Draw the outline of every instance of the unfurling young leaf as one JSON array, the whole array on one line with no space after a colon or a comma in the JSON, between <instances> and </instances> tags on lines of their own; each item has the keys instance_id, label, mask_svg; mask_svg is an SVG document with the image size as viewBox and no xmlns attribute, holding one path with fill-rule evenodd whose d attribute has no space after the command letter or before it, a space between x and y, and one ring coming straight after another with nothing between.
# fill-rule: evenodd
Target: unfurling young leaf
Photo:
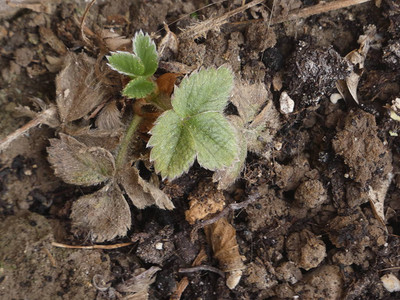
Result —
<instances>
[{"instance_id":1,"label":"unfurling young leaf","mask_svg":"<svg viewBox=\"0 0 400 300\"><path fill-rule=\"evenodd\" d=\"M132 80L127 84L123 90L122 94L130 98L142 98L154 91L156 86L155 83L148 80L144 77L139 77L137 78Z\"/></svg>"},{"instance_id":2,"label":"unfurling young leaf","mask_svg":"<svg viewBox=\"0 0 400 300\"><path fill-rule=\"evenodd\" d=\"M149 79L154 74L158 67L158 56L155 44L151 39L149 35L141 31L135 34L132 40L134 53L124 52L115 52L110 56L106 56L109 62L108 65L114 70L120 73L131 77L131 81L127 85L122 92L123 95L130 98L143 98L156 90L156 86L154 82Z\"/></svg>"},{"instance_id":3,"label":"unfurling young leaf","mask_svg":"<svg viewBox=\"0 0 400 300\"><path fill-rule=\"evenodd\" d=\"M137 32L133 39L133 50L135 54L139 57L143 64L145 68L143 76L150 76L154 74L158 67L158 55L156 49L155 43L151 39L149 35L145 34L141 31Z\"/></svg>"},{"instance_id":4,"label":"unfurling young leaf","mask_svg":"<svg viewBox=\"0 0 400 300\"><path fill-rule=\"evenodd\" d=\"M172 179L187 171L193 163L196 156L200 165L211 170L216 170L230 165L238 158L238 140L235 130L222 114L228 100L233 83L233 75L229 69L222 67L218 69L210 69L202 70L184 79L179 88L176 88L172 102L173 109L165 112L160 116L151 132L152 136L147 144L152 147L150 158L155 164L155 169L164 177Z\"/></svg>"}]
</instances>

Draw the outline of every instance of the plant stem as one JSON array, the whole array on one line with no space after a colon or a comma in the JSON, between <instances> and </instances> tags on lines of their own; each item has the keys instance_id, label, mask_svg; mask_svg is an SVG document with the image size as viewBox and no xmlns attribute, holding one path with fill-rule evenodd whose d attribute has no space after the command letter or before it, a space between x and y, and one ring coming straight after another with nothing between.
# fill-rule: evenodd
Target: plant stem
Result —
<instances>
[{"instance_id":1,"label":"plant stem","mask_svg":"<svg viewBox=\"0 0 400 300\"><path fill-rule=\"evenodd\" d=\"M142 120L142 117L136 114L135 114L129 126L121 143L121 145L116 158L116 169L118 169L123 166L126 161L126 158L128 147L133 137L133 136Z\"/></svg>"}]
</instances>

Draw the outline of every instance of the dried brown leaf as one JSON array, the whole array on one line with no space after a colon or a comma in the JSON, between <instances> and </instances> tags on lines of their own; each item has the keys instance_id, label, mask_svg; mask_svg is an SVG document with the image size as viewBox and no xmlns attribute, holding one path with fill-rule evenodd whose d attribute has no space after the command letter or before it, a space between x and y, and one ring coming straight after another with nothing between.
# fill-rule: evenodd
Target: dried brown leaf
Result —
<instances>
[{"instance_id":1,"label":"dried brown leaf","mask_svg":"<svg viewBox=\"0 0 400 300\"><path fill-rule=\"evenodd\" d=\"M89 235L91 239L97 242L102 242L107 240L111 240L117 236L124 236L131 225L131 215L128 203L126 201L123 196L121 191L117 185L110 183L101 189L93 194L82 196L73 204L71 213L72 225L75 230L80 233L84 233Z\"/></svg>"},{"instance_id":2,"label":"dried brown leaf","mask_svg":"<svg viewBox=\"0 0 400 300\"><path fill-rule=\"evenodd\" d=\"M382 179L380 178L375 179L373 186L369 186L368 193L368 197L374 213L377 218L381 224L385 226L385 222L384 203L390 184L393 178L393 174L389 173L387 177Z\"/></svg>"},{"instance_id":3,"label":"dried brown leaf","mask_svg":"<svg viewBox=\"0 0 400 300\"><path fill-rule=\"evenodd\" d=\"M105 95L104 86L101 85L95 74L95 59L89 57L83 53L79 54L69 53L66 58L64 69L57 75L56 82L56 100L60 116L62 123L70 122L82 118L88 114L101 103L105 101Z\"/></svg>"},{"instance_id":4,"label":"dried brown leaf","mask_svg":"<svg viewBox=\"0 0 400 300\"><path fill-rule=\"evenodd\" d=\"M60 139L50 139L50 145L47 149L49 155L48 159L55 171L55 175L63 179L66 183L85 186L95 185L103 182L113 177L115 172L115 165L113 155L108 151L99 147L89 147L81 143L74 138L60 132Z\"/></svg>"},{"instance_id":5,"label":"dried brown leaf","mask_svg":"<svg viewBox=\"0 0 400 300\"><path fill-rule=\"evenodd\" d=\"M266 102L269 99L271 99L271 93L265 88L265 84L260 82L258 83L252 84L244 80L236 80L234 88L232 95L231 101L237 108L238 112L242 119L244 123L247 123L253 121L255 116L260 112L261 108Z\"/></svg>"},{"instance_id":6,"label":"dried brown leaf","mask_svg":"<svg viewBox=\"0 0 400 300\"><path fill-rule=\"evenodd\" d=\"M64 127L64 133L72 136L82 143L89 147L100 147L105 149L111 151L115 150L119 144L123 134L122 128L119 130L108 130L92 129L88 126L83 127L75 125L71 123Z\"/></svg>"},{"instance_id":7,"label":"dried brown leaf","mask_svg":"<svg viewBox=\"0 0 400 300\"><path fill-rule=\"evenodd\" d=\"M117 101L112 101L104 106L104 107L99 114L97 118L95 123L98 129L102 130L106 130L115 131L121 128L122 124L121 119L121 113L117 107L116 102Z\"/></svg>"},{"instance_id":8,"label":"dried brown leaf","mask_svg":"<svg viewBox=\"0 0 400 300\"><path fill-rule=\"evenodd\" d=\"M250 151L268 158L269 157L272 146L268 147L267 145L271 145L274 137L280 125L280 117L272 102L272 96L270 91L266 89L265 84L261 83L250 84L249 82L242 80L236 80L233 95L231 101L237 108L240 117L234 116L230 116L230 121L234 126L237 131L240 138L240 150L239 159L233 163L230 167L216 172L213 177L213 181L218 183L218 189L227 189L239 176L243 168L248 151Z\"/></svg>"},{"instance_id":9,"label":"dried brown leaf","mask_svg":"<svg viewBox=\"0 0 400 300\"><path fill-rule=\"evenodd\" d=\"M164 28L167 34L163 37L158 46L158 53L161 60L165 60L178 53L178 49L179 43L177 36L172 32L170 30L167 24L165 22L164 24Z\"/></svg>"},{"instance_id":10,"label":"dried brown leaf","mask_svg":"<svg viewBox=\"0 0 400 300\"><path fill-rule=\"evenodd\" d=\"M344 99L348 101L352 99L359 105L357 94L358 84L361 76L364 69L364 63L371 45L377 39L376 34L376 27L373 25L369 25L365 30L364 35L359 36L358 42L361 46L357 49L352 51L345 56L345 58L353 68L353 69L349 75L345 80L337 80L336 85L337 89ZM356 72L355 70L359 70Z\"/></svg>"},{"instance_id":11,"label":"dried brown leaf","mask_svg":"<svg viewBox=\"0 0 400 300\"><path fill-rule=\"evenodd\" d=\"M132 40L127 38L124 36L120 36L119 34L108 29L103 29L100 34L105 44L110 51L124 50L127 51L131 47Z\"/></svg>"},{"instance_id":12,"label":"dried brown leaf","mask_svg":"<svg viewBox=\"0 0 400 300\"><path fill-rule=\"evenodd\" d=\"M67 49L63 42L59 39L51 29L43 26L39 26L39 32L42 43L46 43L55 51L60 55L64 56L67 52Z\"/></svg>"},{"instance_id":13,"label":"dried brown leaf","mask_svg":"<svg viewBox=\"0 0 400 300\"><path fill-rule=\"evenodd\" d=\"M118 182L124 187L125 191L131 200L134 205L140 209L142 209L148 206L155 205L162 209L173 209L174 205L167 195L157 187L151 183L146 181L139 175L139 171L134 167L132 167L128 163L123 169L118 172Z\"/></svg>"},{"instance_id":14,"label":"dried brown leaf","mask_svg":"<svg viewBox=\"0 0 400 300\"><path fill-rule=\"evenodd\" d=\"M239 247L236 238L236 231L232 225L228 222L226 218L221 218L216 222L205 227L204 229L208 241L212 248L214 255L214 257L218 259L220 267L223 271L227 273L226 282L227 286L231 289L234 289L239 282L242 274L242 271L245 267L243 263L243 258L239 252Z\"/></svg>"},{"instance_id":15,"label":"dried brown leaf","mask_svg":"<svg viewBox=\"0 0 400 300\"><path fill-rule=\"evenodd\" d=\"M148 292L151 284L155 282L156 276L155 278L155 273L161 270L159 267L154 266L146 270L142 268L135 270L134 275L130 278L122 283L118 284L116 288L117 291L123 293L129 293L121 299L139 300L144 300L148 299Z\"/></svg>"}]
</instances>

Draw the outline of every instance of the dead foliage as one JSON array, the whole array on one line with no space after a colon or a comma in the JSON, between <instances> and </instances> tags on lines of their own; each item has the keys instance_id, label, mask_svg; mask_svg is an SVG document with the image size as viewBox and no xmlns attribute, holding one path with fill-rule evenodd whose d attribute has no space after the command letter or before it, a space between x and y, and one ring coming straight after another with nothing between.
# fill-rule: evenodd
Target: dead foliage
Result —
<instances>
[{"instance_id":1,"label":"dead foliage","mask_svg":"<svg viewBox=\"0 0 400 300\"><path fill-rule=\"evenodd\" d=\"M239 282L241 278L243 270L245 267L243 262L244 258L240 255L236 237L236 231L232 225L228 222L226 218L222 218L213 224L209 225L204 228L208 242L212 248L214 257L218 259L220 267L226 273L226 284L230 289L234 289Z\"/></svg>"}]
</instances>

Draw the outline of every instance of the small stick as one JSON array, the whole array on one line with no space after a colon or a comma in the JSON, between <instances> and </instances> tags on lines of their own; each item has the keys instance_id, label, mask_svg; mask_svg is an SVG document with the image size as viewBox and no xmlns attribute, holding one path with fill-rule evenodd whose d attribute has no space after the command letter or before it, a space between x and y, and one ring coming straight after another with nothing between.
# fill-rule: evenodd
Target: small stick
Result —
<instances>
[{"instance_id":1,"label":"small stick","mask_svg":"<svg viewBox=\"0 0 400 300\"><path fill-rule=\"evenodd\" d=\"M87 37L84 31L84 23L91 7L93 6L96 1L97 0L91 0L91 2L87 4L87 6L86 7L80 23L80 26L81 36L84 42L86 42L89 46L91 43Z\"/></svg>"},{"instance_id":2,"label":"small stick","mask_svg":"<svg viewBox=\"0 0 400 300\"><path fill-rule=\"evenodd\" d=\"M115 249L124 247L134 244L131 242L123 243L111 245L98 245L82 246L76 245L78 246L73 245L69 245L55 242L51 242L52 246L61 248L76 249Z\"/></svg>"},{"instance_id":3,"label":"small stick","mask_svg":"<svg viewBox=\"0 0 400 300\"><path fill-rule=\"evenodd\" d=\"M46 122L52 121L57 115L57 110L55 106L53 106L38 114L37 117L27 123L23 126L16 130L0 141L0 152L6 149L10 144L13 141L31 129L42 124L46 124L50 125Z\"/></svg>"},{"instance_id":4,"label":"small stick","mask_svg":"<svg viewBox=\"0 0 400 300\"><path fill-rule=\"evenodd\" d=\"M169 299L172 300L178 300L181 298L182 294L185 290L189 284L189 281L187 277L186 276L182 278L178 284L176 289L170 297Z\"/></svg>"},{"instance_id":5,"label":"small stick","mask_svg":"<svg viewBox=\"0 0 400 300\"><path fill-rule=\"evenodd\" d=\"M223 278L225 278L225 273L223 272L219 269L211 266L206 265L203 265L194 267L186 268L180 268L178 272L181 273L188 273L202 271L208 271L216 273L222 277Z\"/></svg>"},{"instance_id":6,"label":"small stick","mask_svg":"<svg viewBox=\"0 0 400 300\"><path fill-rule=\"evenodd\" d=\"M379 270L380 272L387 271L396 270L400 270L400 267L389 267L391 268L387 268Z\"/></svg>"},{"instance_id":7,"label":"small stick","mask_svg":"<svg viewBox=\"0 0 400 300\"><path fill-rule=\"evenodd\" d=\"M281 23L302 18L306 18L313 15L324 13L335 10L372 1L373 0L337 0L329 2L322 2L316 5L309 7L294 10L289 12L287 16L272 18L271 23L272 25Z\"/></svg>"},{"instance_id":8,"label":"small stick","mask_svg":"<svg viewBox=\"0 0 400 300\"><path fill-rule=\"evenodd\" d=\"M197 233L198 230L208 225L210 225L214 223L220 219L224 217L231 211L241 209L246 207L251 203L255 201L259 198L259 196L256 192L256 194L249 196L249 199L245 201L238 203L231 203L215 216L207 220L202 221L195 225L191 233L191 240L195 240Z\"/></svg>"},{"instance_id":9,"label":"small stick","mask_svg":"<svg viewBox=\"0 0 400 300\"><path fill-rule=\"evenodd\" d=\"M211 18L200 23L196 25L190 27L182 32L178 37L184 39L192 38L196 36L200 36L203 35L212 29L217 29L224 24L229 22L229 18L250 8L264 2L264 0L254 0L249 3L232 10L219 17Z\"/></svg>"},{"instance_id":10,"label":"small stick","mask_svg":"<svg viewBox=\"0 0 400 300\"><path fill-rule=\"evenodd\" d=\"M44 252L48 255L50 261L53 267L57 267L56 261L55 260L53 256L50 251L46 248L43 248Z\"/></svg>"}]
</instances>

